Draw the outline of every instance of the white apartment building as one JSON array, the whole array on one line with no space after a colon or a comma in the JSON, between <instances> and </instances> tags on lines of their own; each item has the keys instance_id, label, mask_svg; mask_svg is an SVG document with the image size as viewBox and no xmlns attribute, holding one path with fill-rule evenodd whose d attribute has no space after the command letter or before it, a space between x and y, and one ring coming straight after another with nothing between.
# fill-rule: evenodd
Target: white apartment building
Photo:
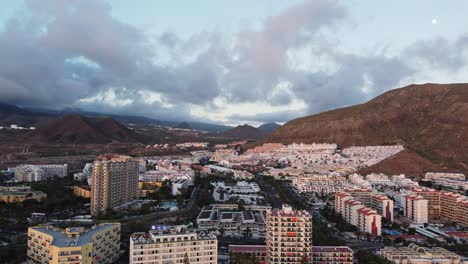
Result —
<instances>
[{"instance_id":1,"label":"white apartment building","mask_svg":"<svg viewBox=\"0 0 468 264\"><path fill-rule=\"evenodd\" d=\"M433 172L429 172L425 174L425 179L428 180L435 180L441 178L445 178L457 180L465 181L466 179L464 174L460 173L441 173Z\"/></svg>"},{"instance_id":2,"label":"white apartment building","mask_svg":"<svg viewBox=\"0 0 468 264\"><path fill-rule=\"evenodd\" d=\"M216 236L207 232L198 232L188 229L184 226L158 226L146 233L134 233L130 238L130 253L129 264L163 264L176 263L213 264L217 264L217 255L218 249Z\"/></svg>"},{"instance_id":3,"label":"white apartment building","mask_svg":"<svg viewBox=\"0 0 468 264\"><path fill-rule=\"evenodd\" d=\"M299 211L293 210L289 205L283 205L283 209L273 209L267 213L267 236L266 240L267 250L267 260L269 264L291 263L289 264L309 262L311 261L312 238L312 222L311 215L306 211Z\"/></svg>"},{"instance_id":4,"label":"white apartment building","mask_svg":"<svg viewBox=\"0 0 468 264\"><path fill-rule=\"evenodd\" d=\"M67 176L67 164L59 165L52 164L44 165L35 165L28 164L24 165L20 165L15 168L15 177L16 181L21 182L34 182L46 180L55 176L62 177Z\"/></svg>"},{"instance_id":5,"label":"white apartment building","mask_svg":"<svg viewBox=\"0 0 468 264\"><path fill-rule=\"evenodd\" d=\"M172 195L177 196L175 195L181 194L181 190L185 190L188 188L189 184L189 180L183 179L179 179L172 182Z\"/></svg>"},{"instance_id":6,"label":"white apartment building","mask_svg":"<svg viewBox=\"0 0 468 264\"><path fill-rule=\"evenodd\" d=\"M405 197L404 216L408 218L414 222L414 223L421 224L428 223L428 205L429 201L422 196L418 195L407 195Z\"/></svg>"}]
</instances>

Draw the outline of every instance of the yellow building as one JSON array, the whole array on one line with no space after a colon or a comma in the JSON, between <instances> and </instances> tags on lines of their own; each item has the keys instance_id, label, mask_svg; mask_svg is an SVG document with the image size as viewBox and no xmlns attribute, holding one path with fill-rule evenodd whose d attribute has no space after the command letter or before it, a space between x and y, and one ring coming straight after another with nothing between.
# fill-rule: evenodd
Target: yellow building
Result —
<instances>
[{"instance_id":1,"label":"yellow building","mask_svg":"<svg viewBox=\"0 0 468 264\"><path fill-rule=\"evenodd\" d=\"M120 223L103 223L88 229L81 227L71 227L64 230L50 225L31 227L28 230L28 238L27 257L28 263L80 263L84 264L101 263L113 263L119 258L120 242Z\"/></svg>"},{"instance_id":2,"label":"yellow building","mask_svg":"<svg viewBox=\"0 0 468 264\"><path fill-rule=\"evenodd\" d=\"M108 209L112 209L133 201L138 199L138 186L139 166L138 159L127 156L114 154L104 154L97 157L93 164L93 168L91 192L91 214L96 216L104 212Z\"/></svg>"},{"instance_id":3,"label":"yellow building","mask_svg":"<svg viewBox=\"0 0 468 264\"><path fill-rule=\"evenodd\" d=\"M163 184L164 183L159 181L149 182L144 182L140 181L138 184L138 193L139 197L146 197L149 195L147 194L153 193L159 190L160 186L161 188Z\"/></svg>"},{"instance_id":4,"label":"yellow building","mask_svg":"<svg viewBox=\"0 0 468 264\"><path fill-rule=\"evenodd\" d=\"M35 200L39 202L45 199L46 199L47 195L44 193L40 191L32 191L30 186L14 186L8 187L4 186L0 186L0 201L2 201L6 203L12 203L23 202L28 199Z\"/></svg>"},{"instance_id":5,"label":"yellow building","mask_svg":"<svg viewBox=\"0 0 468 264\"><path fill-rule=\"evenodd\" d=\"M75 196L86 198L91 198L91 190L90 186L73 186L73 192Z\"/></svg>"}]
</instances>

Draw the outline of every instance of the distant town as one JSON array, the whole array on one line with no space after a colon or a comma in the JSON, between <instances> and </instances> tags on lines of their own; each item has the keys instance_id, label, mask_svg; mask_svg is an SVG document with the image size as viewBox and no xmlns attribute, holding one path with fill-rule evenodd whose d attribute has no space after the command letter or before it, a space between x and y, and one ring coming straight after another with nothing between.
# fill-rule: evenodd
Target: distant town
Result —
<instances>
[{"instance_id":1,"label":"distant town","mask_svg":"<svg viewBox=\"0 0 468 264\"><path fill-rule=\"evenodd\" d=\"M246 149L244 141L216 145L205 142L188 142L156 147L186 150L184 155L136 156L109 153L96 155L93 161L82 164L81 171L71 172L67 164L20 164L2 171L0 218L1 223L0 242L3 248L0 257L6 263L250 263L398 263L464 263L468 256L468 182L463 173L431 171L419 178L399 174L391 175L376 173L361 175L360 171L384 161L406 149L401 145L361 146L340 148L337 144L269 143Z\"/></svg>"}]
</instances>

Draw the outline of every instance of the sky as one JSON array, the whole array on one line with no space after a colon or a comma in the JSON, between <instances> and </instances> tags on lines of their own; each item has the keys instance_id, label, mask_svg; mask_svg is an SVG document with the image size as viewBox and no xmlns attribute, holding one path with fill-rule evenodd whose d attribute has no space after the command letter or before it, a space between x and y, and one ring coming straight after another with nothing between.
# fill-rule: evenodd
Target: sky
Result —
<instances>
[{"instance_id":1,"label":"sky","mask_svg":"<svg viewBox=\"0 0 468 264\"><path fill-rule=\"evenodd\" d=\"M247 0L225 1L214 0L184 1L141 0L137 1L112 0L5 0L0 3L0 101L26 107L61 109L72 108L105 113L139 115L162 120L197 121L230 125L245 124L257 125L269 122L283 123L295 118L365 102L386 91L415 83L443 83L468 82L468 20L466 16L468 1L462 0L389 1L375 0Z\"/></svg>"}]
</instances>

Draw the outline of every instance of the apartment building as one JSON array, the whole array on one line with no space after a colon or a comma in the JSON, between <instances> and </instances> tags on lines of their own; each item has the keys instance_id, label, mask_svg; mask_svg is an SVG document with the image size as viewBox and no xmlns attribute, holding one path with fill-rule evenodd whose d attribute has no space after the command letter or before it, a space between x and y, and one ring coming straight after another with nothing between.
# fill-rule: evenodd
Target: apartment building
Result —
<instances>
[{"instance_id":1,"label":"apartment building","mask_svg":"<svg viewBox=\"0 0 468 264\"><path fill-rule=\"evenodd\" d=\"M395 264L430 264L432 263L437 264L441 263L452 264L459 264L463 263L460 256L443 248L437 247L430 248L424 247L419 246L415 244L411 244L406 247L384 247L380 252L381 256Z\"/></svg>"},{"instance_id":2,"label":"apartment building","mask_svg":"<svg viewBox=\"0 0 468 264\"><path fill-rule=\"evenodd\" d=\"M376 194L371 197L371 208L377 211L378 214L382 216L388 220L393 222L394 216L393 217L394 206L394 202L385 195L377 194Z\"/></svg>"},{"instance_id":3,"label":"apartment building","mask_svg":"<svg viewBox=\"0 0 468 264\"><path fill-rule=\"evenodd\" d=\"M217 263L217 253L218 249L216 236L207 232L196 232L183 226L158 226L146 233L134 233L130 238L130 255L129 264L155 264L178 263L205 264L213 264Z\"/></svg>"},{"instance_id":4,"label":"apartment building","mask_svg":"<svg viewBox=\"0 0 468 264\"><path fill-rule=\"evenodd\" d=\"M29 227L28 232L27 257L27 263L48 263L52 264L59 263L86 263L90 264L97 263L113 263L119 258L120 242L120 223L103 223L88 229L81 227L73 227L62 229L52 226L43 226Z\"/></svg>"},{"instance_id":5,"label":"apartment building","mask_svg":"<svg viewBox=\"0 0 468 264\"><path fill-rule=\"evenodd\" d=\"M324 263L331 264L353 264L354 259L353 256L353 251L349 247L345 246L312 246L312 264L320 264Z\"/></svg>"},{"instance_id":6,"label":"apartment building","mask_svg":"<svg viewBox=\"0 0 468 264\"><path fill-rule=\"evenodd\" d=\"M429 202L429 201L422 196L418 195L408 195L403 199L405 199L404 212L404 216L411 220L415 223L420 224L428 223L429 219L428 216L429 208L428 210Z\"/></svg>"},{"instance_id":7,"label":"apartment building","mask_svg":"<svg viewBox=\"0 0 468 264\"><path fill-rule=\"evenodd\" d=\"M462 200L462 196L460 194L451 192L442 191L440 194L441 216L442 219L452 222L458 222L459 214L460 214L459 209L458 203Z\"/></svg>"},{"instance_id":8,"label":"apartment building","mask_svg":"<svg viewBox=\"0 0 468 264\"><path fill-rule=\"evenodd\" d=\"M441 178L447 178L456 180L460 180L462 181L466 180L465 175L461 173L443 173L429 172L425 174L425 179L428 180L435 180Z\"/></svg>"},{"instance_id":9,"label":"apartment building","mask_svg":"<svg viewBox=\"0 0 468 264\"><path fill-rule=\"evenodd\" d=\"M105 154L97 157L93 166L91 198L91 214L96 216L108 209L112 209L134 200L138 198L138 180L139 164L137 159L127 156L112 154Z\"/></svg>"},{"instance_id":10,"label":"apartment building","mask_svg":"<svg viewBox=\"0 0 468 264\"><path fill-rule=\"evenodd\" d=\"M283 209L273 209L267 213L267 236L266 240L267 250L267 259L269 264L290 263L302 263L305 261L309 262L311 257L312 239L312 222L311 215L306 211L301 211L293 210L289 205L283 205Z\"/></svg>"},{"instance_id":11,"label":"apartment building","mask_svg":"<svg viewBox=\"0 0 468 264\"><path fill-rule=\"evenodd\" d=\"M357 210L358 222L356 226L364 233L368 233L374 236L381 236L381 228L382 216L380 215L374 210L370 208L366 207Z\"/></svg>"},{"instance_id":12,"label":"apartment building","mask_svg":"<svg viewBox=\"0 0 468 264\"><path fill-rule=\"evenodd\" d=\"M436 220L440 218L441 209L440 202L440 192L437 190L430 188L416 188L412 190L412 194L424 197L424 199L428 200L428 216L429 220Z\"/></svg>"},{"instance_id":13,"label":"apartment building","mask_svg":"<svg viewBox=\"0 0 468 264\"><path fill-rule=\"evenodd\" d=\"M15 168L15 177L16 181L21 182L34 182L46 180L55 176L60 177L65 177L67 174L67 164L59 165L52 164L46 165L36 165L26 164L24 165L20 165Z\"/></svg>"},{"instance_id":14,"label":"apartment building","mask_svg":"<svg viewBox=\"0 0 468 264\"><path fill-rule=\"evenodd\" d=\"M28 199L35 200L39 202L44 200L47 196L44 192L40 191L33 191L30 186L0 186L0 201L2 201L6 203L12 203L23 202Z\"/></svg>"}]
</instances>

